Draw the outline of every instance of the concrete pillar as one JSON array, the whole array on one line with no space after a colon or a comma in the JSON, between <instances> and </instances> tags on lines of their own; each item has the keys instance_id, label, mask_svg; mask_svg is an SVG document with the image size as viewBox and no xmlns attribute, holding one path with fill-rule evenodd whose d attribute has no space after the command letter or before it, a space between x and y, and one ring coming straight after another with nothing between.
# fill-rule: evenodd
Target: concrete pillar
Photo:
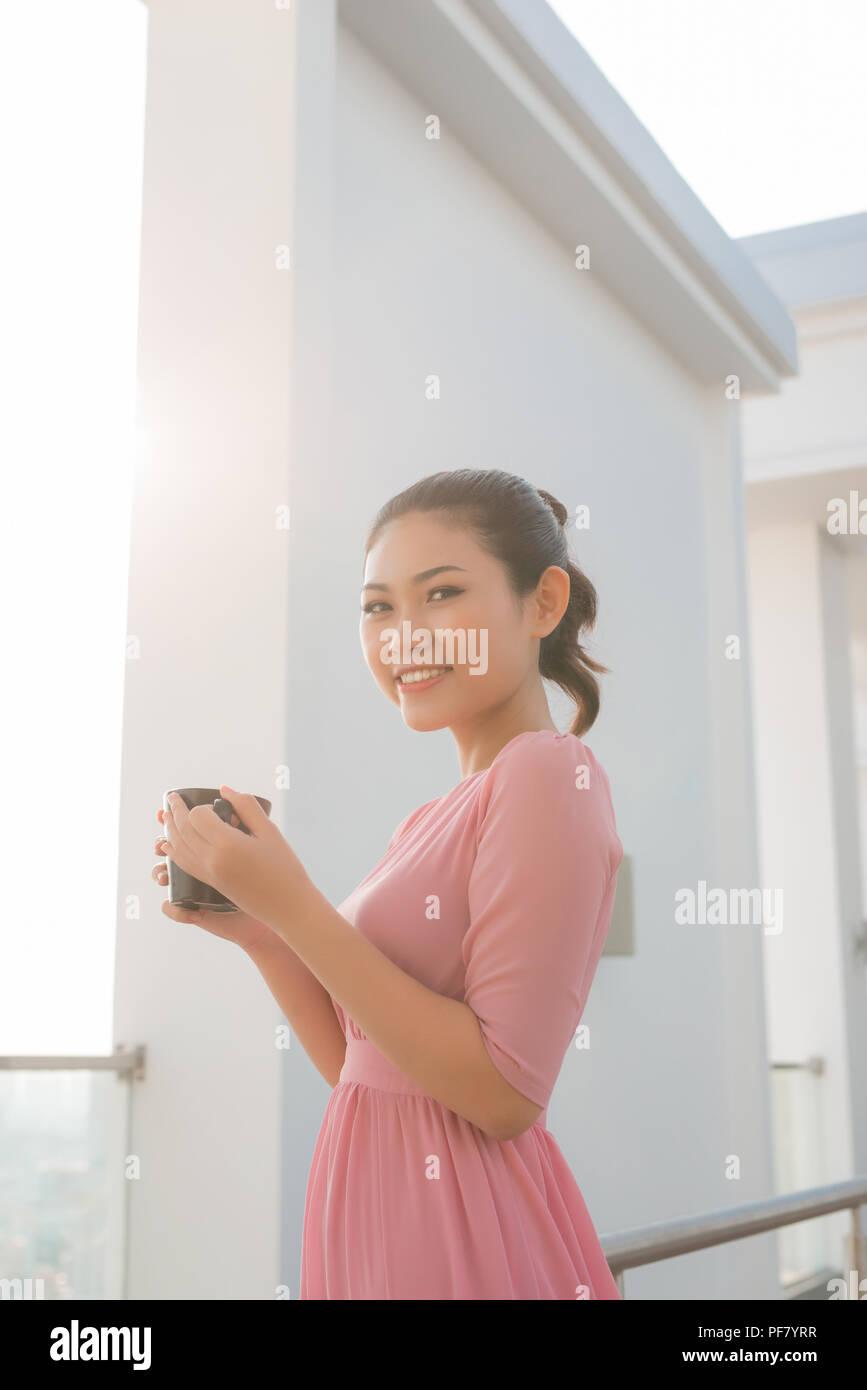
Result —
<instances>
[{"instance_id":1,"label":"concrete pillar","mask_svg":"<svg viewBox=\"0 0 867 1390\"><path fill-rule=\"evenodd\" d=\"M331 88L307 111L335 23L331 0L310 4L247 6L232 0L151 0L149 7L137 405L140 446L133 501L119 867L115 1040L148 1046L147 1081L135 1086L130 1151L140 1157L142 1175L129 1183L130 1227L126 1293L129 1298L270 1298L288 1272L291 1297L297 1297L297 1269L281 1269L281 1060L274 1036L280 1014L260 977L237 947L161 915L162 891L150 879L161 794L172 785L226 783L270 797L282 829L289 823L288 793L275 786L278 768L292 763L288 695L292 677L290 613L290 473L310 462L292 452L311 438L308 412L318 329L305 318L317 293L304 284L293 297L296 275L316 286L321 251L308 220L310 187L327 180L314 155L327 133L317 123Z\"/></svg>"}]
</instances>

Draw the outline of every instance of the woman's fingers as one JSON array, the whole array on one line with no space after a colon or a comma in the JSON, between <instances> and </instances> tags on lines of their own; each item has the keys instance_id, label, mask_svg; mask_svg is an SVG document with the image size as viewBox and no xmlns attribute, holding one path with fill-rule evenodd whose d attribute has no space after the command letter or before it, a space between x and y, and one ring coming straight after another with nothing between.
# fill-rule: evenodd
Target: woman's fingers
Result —
<instances>
[{"instance_id":1,"label":"woman's fingers","mask_svg":"<svg viewBox=\"0 0 867 1390\"><path fill-rule=\"evenodd\" d=\"M200 911L193 911L182 909L173 905L167 901L162 903L162 910L165 915L175 921L196 925L200 925L200 920L202 915Z\"/></svg>"},{"instance_id":2,"label":"woman's fingers","mask_svg":"<svg viewBox=\"0 0 867 1390\"><path fill-rule=\"evenodd\" d=\"M155 853L161 854L165 855L165 847L166 841L165 837L161 836L155 840Z\"/></svg>"},{"instance_id":3,"label":"woman's fingers","mask_svg":"<svg viewBox=\"0 0 867 1390\"><path fill-rule=\"evenodd\" d=\"M195 853L201 854L209 846L210 836L202 834L198 826L201 816L220 823L211 806L200 806L189 809L181 796L175 795L172 799L169 810L164 817L165 835L170 847L176 849L185 845Z\"/></svg>"},{"instance_id":4,"label":"woman's fingers","mask_svg":"<svg viewBox=\"0 0 867 1390\"><path fill-rule=\"evenodd\" d=\"M162 910L165 915L178 922L200 925L201 914L200 910L193 910L183 909L173 904L166 899L161 905ZM152 870L152 876L160 885L168 885L168 869L166 863L157 863Z\"/></svg>"},{"instance_id":5,"label":"woman's fingers","mask_svg":"<svg viewBox=\"0 0 867 1390\"><path fill-rule=\"evenodd\" d=\"M271 828L272 822L254 794L248 793L240 793L224 784L220 788L222 798L227 801L241 818L249 831L255 835Z\"/></svg>"}]
</instances>

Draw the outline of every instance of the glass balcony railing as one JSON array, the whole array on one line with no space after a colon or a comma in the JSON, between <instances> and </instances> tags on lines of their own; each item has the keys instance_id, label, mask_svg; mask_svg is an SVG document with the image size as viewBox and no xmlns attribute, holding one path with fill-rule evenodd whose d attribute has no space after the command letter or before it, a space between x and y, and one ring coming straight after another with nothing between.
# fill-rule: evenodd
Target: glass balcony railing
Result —
<instances>
[{"instance_id":1,"label":"glass balcony railing","mask_svg":"<svg viewBox=\"0 0 867 1390\"><path fill-rule=\"evenodd\" d=\"M819 1057L801 1063L774 1063L771 1070L771 1090L776 1191L780 1195L816 1188L831 1181L823 1141L824 1065ZM780 1276L782 1288L792 1287L840 1267L842 1252L839 1215L834 1214L781 1229L779 1233Z\"/></svg>"},{"instance_id":2,"label":"glass balcony railing","mask_svg":"<svg viewBox=\"0 0 867 1390\"><path fill-rule=\"evenodd\" d=\"M131 1081L144 1075L144 1050L140 1048L103 1057L0 1057L0 1299L118 1299L126 1296L127 1200L129 1183L135 1176L130 1147Z\"/></svg>"},{"instance_id":3,"label":"glass balcony railing","mask_svg":"<svg viewBox=\"0 0 867 1390\"><path fill-rule=\"evenodd\" d=\"M142 1046L103 1057L0 1057L0 1299L123 1299L127 1297L128 1203L131 1183L138 1177L131 1141L132 1082L144 1078L145 1050ZM865 1256L856 1203L865 1201L863 1178L832 1203L823 1139L823 1066L815 1059L803 1064L775 1064L771 1073L777 1198L763 1203L769 1210L785 1198L816 1196L820 1215L777 1217L782 1297L815 1297L805 1287L845 1268L861 1269ZM624 1270L664 1256L643 1247L658 1246L665 1233L656 1225L647 1232L630 1232L609 1238L621 1287ZM673 1222L666 1257L747 1233L742 1221L736 1233L720 1236L717 1212L704 1223L714 1229L702 1239L681 1227L702 1225L700 1220ZM845 1247L846 1196L856 1215L848 1254ZM752 1216L756 1230L769 1229L768 1221ZM639 1250L635 1234L648 1236Z\"/></svg>"}]
</instances>

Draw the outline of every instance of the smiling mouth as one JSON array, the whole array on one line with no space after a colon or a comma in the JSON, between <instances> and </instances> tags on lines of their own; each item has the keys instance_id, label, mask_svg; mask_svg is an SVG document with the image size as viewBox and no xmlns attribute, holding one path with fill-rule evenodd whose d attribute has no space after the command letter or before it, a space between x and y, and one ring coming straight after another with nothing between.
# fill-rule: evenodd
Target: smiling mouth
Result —
<instances>
[{"instance_id":1,"label":"smiling mouth","mask_svg":"<svg viewBox=\"0 0 867 1390\"><path fill-rule=\"evenodd\" d=\"M396 677L396 683L403 688L418 686L426 686L454 669L450 666L428 668L424 667L402 673Z\"/></svg>"}]
</instances>

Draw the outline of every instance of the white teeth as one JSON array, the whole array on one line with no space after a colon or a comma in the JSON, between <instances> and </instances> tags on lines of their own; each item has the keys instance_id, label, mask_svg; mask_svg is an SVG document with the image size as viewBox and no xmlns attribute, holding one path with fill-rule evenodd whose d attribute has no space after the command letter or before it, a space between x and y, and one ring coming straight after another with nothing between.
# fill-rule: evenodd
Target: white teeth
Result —
<instances>
[{"instance_id":1,"label":"white teeth","mask_svg":"<svg viewBox=\"0 0 867 1390\"><path fill-rule=\"evenodd\" d=\"M403 684L419 682L430 679L434 676L445 673L449 668L423 668L423 669L402 674L398 679Z\"/></svg>"}]
</instances>

